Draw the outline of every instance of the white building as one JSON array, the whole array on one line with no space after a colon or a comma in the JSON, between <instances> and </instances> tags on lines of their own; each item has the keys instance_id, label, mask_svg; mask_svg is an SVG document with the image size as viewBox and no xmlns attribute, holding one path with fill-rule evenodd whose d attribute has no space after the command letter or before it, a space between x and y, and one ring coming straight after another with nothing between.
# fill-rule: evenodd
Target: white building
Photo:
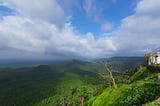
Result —
<instances>
[{"instance_id":1,"label":"white building","mask_svg":"<svg viewBox=\"0 0 160 106\"><path fill-rule=\"evenodd\" d=\"M152 53L146 54L146 60L148 65L153 64L160 64L160 52L155 52L157 53Z\"/></svg>"}]
</instances>

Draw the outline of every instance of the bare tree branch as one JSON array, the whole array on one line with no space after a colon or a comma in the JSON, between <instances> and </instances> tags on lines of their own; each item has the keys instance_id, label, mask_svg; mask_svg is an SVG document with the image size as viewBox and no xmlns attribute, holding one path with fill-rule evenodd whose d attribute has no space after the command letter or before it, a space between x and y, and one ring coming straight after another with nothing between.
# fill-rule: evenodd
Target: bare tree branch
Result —
<instances>
[{"instance_id":1,"label":"bare tree branch","mask_svg":"<svg viewBox=\"0 0 160 106\"><path fill-rule=\"evenodd\" d=\"M109 73L110 77L112 80L113 85L116 90L117 86L117 85L113 76L112 73L111 69L107 66L107 64L103 62L103 64L105 68Z\"/></svg>"}]
</instances>

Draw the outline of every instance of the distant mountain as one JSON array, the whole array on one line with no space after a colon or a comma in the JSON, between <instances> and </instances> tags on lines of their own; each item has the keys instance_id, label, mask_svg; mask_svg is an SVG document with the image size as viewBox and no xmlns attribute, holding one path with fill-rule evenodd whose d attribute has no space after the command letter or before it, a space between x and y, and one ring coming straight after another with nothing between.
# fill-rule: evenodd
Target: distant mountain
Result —
<instances>
[{"instance_id":1,"label":"distant mountain","mask_svg":"<svg viewBox=\"0 0 160 106\"><path fill-rule=\"evenodd\" d=\"M61 61L63 60L31 60L33 59L29 60L30 59L24 60L20 60L16 59L18 60L14 59L15 60L9 59L0 59L0 66L21 66L36 65L45 64L60 63L64 61L65 60Z\"/></svg>"},{"instance_id":2,"label":"distant mountain","mask_svg":"<svg viewBox=\"0 0 160 106\"><path fill-rule=\"evenodd\" d=\"M134 69L141 64L144 64L145 62L145 58L143 57L114 57L110 58L106 58L100 59L98 61L104 62L103 61L107 63L111 68L112 69L115 71L121 72L125 72L123 71Z\"/></svg>"},{"instance_id":3,"label":"distant mountain","mask_svg":"<svg viewBox=\"0 0 160 106\"><path fill-rule=\"evenodd\" d=\"M61 63L67 65L73 65L71 66L76 65L85 65L89 63L89 62L75 59L71 59L67 60Z\"/></svg>"}]
</instances>

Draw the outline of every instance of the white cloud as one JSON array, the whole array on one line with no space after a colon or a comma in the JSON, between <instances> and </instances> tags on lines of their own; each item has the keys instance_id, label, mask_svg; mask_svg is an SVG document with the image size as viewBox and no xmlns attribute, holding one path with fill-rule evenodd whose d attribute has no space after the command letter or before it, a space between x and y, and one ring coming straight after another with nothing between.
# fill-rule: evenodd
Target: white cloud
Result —
<instances>
[{"instance_id":1,"label":"white cloud","mask_svg":"<svg viewBox=\"0 0 160 106\"><path fill-rule=\"evenodd\" d=\"M81 8L81 0L57 0L57 1L61 6L63 9L64 10L66 11L64 12L71 15L73 13L73 9L76 9L81 10L82 6Z\"/></svg>"},{"instance_id":2,"label":"white cloud","mask_svg":"<svg viewBox=\"0 0 160 106\"><path fill-rule=\"evenodd\" d=\"M0 51L1 52L0 59L4 52L6 57L8 50L8 55L10 55L10 51L14 51L14 54L19 51L23 51L21 56L22 57L23 53L26 52L28 57L28 54L41 55L49 57L70 58L74 57L97 58L118 55L138 55L143 54L147 51L154 51L160 47L160 17L159 19L160 13L156 11L160 9L160 2L157 0L144 0L140 1L135 9L135 13L133 15L129 16L122 20L121 24L118 29L110 33L102 34L103 36L96 38L94 36L91 32L86 33L88 34L81 35L77 33L75 28L69 23L66 23L66 18L64 10L60 6L55 0L49 0L37 1L41 3L39 4L33 2L34 6L28 9L27 6L30 7L30 0L26 1L14 0L7 0L7 5L11 8L13 8L21 13L13 16L3 16L3 18L0 22L0 48L4 50L5 52ZM90 8L95 8L90 0L86 1L86 5L85 9L90 13L92 9ZM105 31L111 28L111 26L109 27L108 23L102 25ZM152 1L152 5L145 6ZM23 3L26 2L26 6ZM57 9L56 11L55 6ZM42 16L45 15L45 17ZM58 26L61 25L61 27Z\"/></svg>"},{"instance_id":3,"label":"white cloud","mask_svg":"<svg viewBox=\"0 0 160 106\"><path fill-rule=\"evenodd\" d=\"M88 17L91 20L95 22L101 26L102 33L103 32L105 32L111 30L113 27L114 26L113 23L107 21L107 19L103 19L102 16L103 18L103 12L106 8L107 6L108 8L108 5L112 5L110 3L105 1L106 2L102 2L100 3L95 0L85 0L83 6L85 12ZM114 1L110 1L113 3L114 3L118 0L112 0ZM106 5L104 5L105 3ZM104 4L101 4L102 3Z\"/></svg>"},{"instance_id":4,"label":"white cloud","mask_svg":"<svg viewBox=\"0 0 160 106\"><path fill-rule=\"evenodd\" d=\"M100 19L101 12L102 10L102 6L101 8L99 7L98 6L97 2L94 0L85 0L83 6L83 7L85 11L87 16L94 21L98 23L99 23Z\"/></svg>"},{"instance_id":5,"label":"white cloud","mask_svg":"<svg viewBox=\"0 0 160 106\"><path fill-rule=\"evenodd\" d=\"M154 17L158 15L159 16L160 16L159 12L160 10L159 6L160 8L160 0L143 0L139 2L135 10L137 15L138 14L141 15L139 14L144 15L146 14L147 16L148 14L154 16Z\"/></svg>"},{"instance_id":6,"label":"white cloud","mask_svg":"<svg viewBox=\"0 0 160 106\"><path fill-rule=\"evenodd\" d=\"M109 56L110 52L112 52L116 50L116 49L109 38L103 38L95 39L93 35L90 32L86 35L77 35L74 28L68 23L65 24L62 29L58 27L53 24L46 23L42 21L33 21L30 19L25 17L17 16L6 16L2 18L4 19L0 22L0 45L3 45L3 47L8 48L13 48L17 50L21 50L33 53L43 54L56 56L71 57L78 57L93 58L104 57L107 53Z\"/></svg>"},{"instance_id":7,"label":"white cloud","mask_svg":"<svg viewBox=\"0 0 160 106\"><path fill-rule=\"evenodd\" d=\"M3 4L17 11L22 15L29 17L33 19L36 19L46 21L53 23L57 25L61 25L65 23L66 19L66 15L61 7L57 2L56 0L0 0L4 3Z\"/></svg>"},{"instance_id":8,"label":"white cloud","mask_svg":"<svg viewBox=\"0 0 160 106\"><path fill-rule=\"evenodd\" d=\"M47 40L46 40L48 36L47 34L50 34L44 30L48 30L46 26L48 25L44 23L36 23L27 18L23 17L15 16L7 16L3 18L3 19L0 23L0 35L1 45L5 45L9 47L31 51L39 52L40 51L44 51L44 48L47 44ZM44 41L42 42L39 40L44 39Z\"/></svg>"},{"instance_id":9,"label":"white cloud","mask_svg":"<svg viewBox=\"0 0 160 106\"><path fill-rule=\"evenodd\" d=\"M160 18L155 16L160 16L160 13L156 11L160 9L160 4L159 0L143 0L139 2L135 10L136 10L134 15L129 16L122 20L122 23L118 30L115 31L111 33L111 36L114 35L113 43L114 41L118 50L117 54L120 55L145 55L143 54L150 51L154 52L155 51L160 51L160 29ZM153 14L154 12L154 15Z\"/></svg>"},{"instance_id":10,"label":"white cloud","mask_svg":"<svg viewBox=\"0 0 160 106\"><path fill-rule=\"evenodd\" d=\"M110 23L106 22L105 22L101 25L101 29L103 32L108 31L112 29L114 25Z\"/></svg>"}]
</instances>

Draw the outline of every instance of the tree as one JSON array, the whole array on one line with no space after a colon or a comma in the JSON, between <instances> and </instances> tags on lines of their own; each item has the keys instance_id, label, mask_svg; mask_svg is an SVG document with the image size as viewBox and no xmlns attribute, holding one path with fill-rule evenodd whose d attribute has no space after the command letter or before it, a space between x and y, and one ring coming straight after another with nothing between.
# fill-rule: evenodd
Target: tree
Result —
<instances>
[{"instance_id":1,"label":"tree","mask_svg":"<svg viewBox=\"0 0 160 106\"><path fill-rule=\"evenodd\" d=\"M112 81L112 83L115 89L117 88L117 85L114 78L111 70L104 61L103 64L105 68L109 73L109 75Z\"/></svg>"}]
</instances>

